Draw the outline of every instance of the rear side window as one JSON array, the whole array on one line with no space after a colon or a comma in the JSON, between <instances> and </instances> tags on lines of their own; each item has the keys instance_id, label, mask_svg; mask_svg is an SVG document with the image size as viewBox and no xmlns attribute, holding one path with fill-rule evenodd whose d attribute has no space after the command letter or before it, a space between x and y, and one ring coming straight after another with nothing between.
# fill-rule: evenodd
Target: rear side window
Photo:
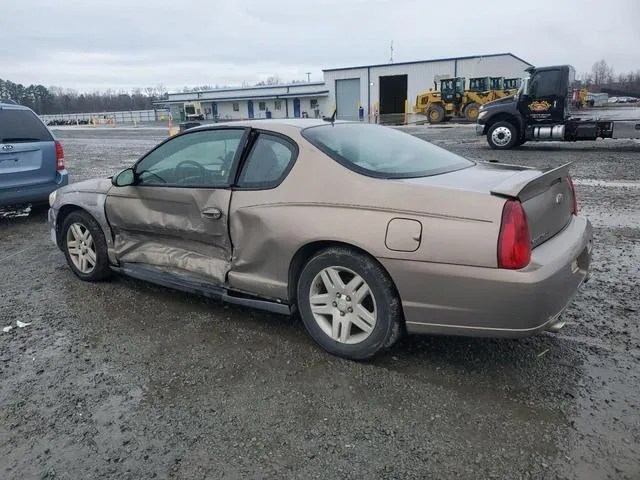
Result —
<instances>
[{"instance_id":1,"label":"rear side window","mask_svg":"<svg viewBox=\"0 0 640 480\"><path fill-rule=\"evenodd\" d=\"M32 111L19 109L0 109L0 143L39 142L52 141L53 139L50 132L46 127Z\"/></svg>"},{"instance_id":2,"label":"rear side window","mask_svg":"<svg viewBox=\"0 0 640 480\"><path fill-rule=\"evenodd\" d=\"M414 136L389 127L373 124L355 123L338 123L306 128L301 132L304 138L345 167L365 175L380 178L407 178L429 176L453 171L472 166L475 163Z\"/></svg>"},{"instance_id":3,"label":"rear side window","mask_svg":"<svg viewBox=\"0 0 640 480\"><path fill-rule=\"evenodd\" d=\"M246 188L263 189L272 188L280 184L290 169L296 156L296 149L290 142L278 136L261 133L254 143L244 165L238 181L238 186Z\"/></svg>"}]
</instances>

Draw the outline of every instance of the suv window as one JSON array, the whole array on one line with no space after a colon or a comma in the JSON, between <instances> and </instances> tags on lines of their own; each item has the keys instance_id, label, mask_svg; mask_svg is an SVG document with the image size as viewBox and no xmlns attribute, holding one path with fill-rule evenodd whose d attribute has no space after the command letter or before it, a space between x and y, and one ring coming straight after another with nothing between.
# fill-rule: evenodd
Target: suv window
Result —
<instances>
[{"instance_id":1,"label":"suv window","mask_svg":"<svg viewBox=\"0 0 640 480\"><path fill-rule=\"evenodd\" d=\"M53 137L48 129L32 111L28 110L9 108L0 108L0 143L39 142L46 142L53 141Z\"/></svg>"},{"instance_id":2,"label":"suv window","mask_svg":"<svg viewBox=\"0 0 640 480\"><path fill-rule=\"evenodd\" d=\"M238 186L248 188L272 188L280 184L288 172L293 163L296 154L296 150L290 142L280 137L273 135L261 133L254 143L247 159L244 165L238 181Z\"/></svg>"},{"instance_id":3,"label":"suv window","mask_svg":"<svg viewBox=\"0 0 640 480\"><path fill-rule=\"evenodd\" d=\"M337 123L332 126L324 125L306 128L301 132L304 138L345 167L362 174L379 178L407 178L429 176L453 171L472 166L475 163L412 135L391 128L373 124L361 123Z\"/></svg>"},{"instance_id":4,"label":"suv window","mask_svg":"<svg viewBox=\"0 0 640 480\"><path fill-rule=\"evenodd\" d=\"M230 173L237 150L244 133L244 129L221 129L196 131L175 137L151 152L137 164L136 169L139 185L209 186L213 187L228 186Z\"/></svg>"}]
</instances>

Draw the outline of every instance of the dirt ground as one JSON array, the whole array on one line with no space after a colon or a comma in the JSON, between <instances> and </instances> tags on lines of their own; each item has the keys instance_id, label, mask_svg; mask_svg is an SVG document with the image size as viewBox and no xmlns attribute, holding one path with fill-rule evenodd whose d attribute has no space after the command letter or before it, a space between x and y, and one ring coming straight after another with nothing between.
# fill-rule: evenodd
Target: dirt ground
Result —
<instances>
[{"instance_id":1,"label":"dirt ground","mask_svg":"<svg viewBox=\"0 0 640 480\"><path fill-rule=\"evenodd\" d=\"M494 152L467 125L438 127L410 126L407 131L471 158L537 166L556 165L571 161L582 213L590 218L595 228L594 277L581 290L565 314L568 324L559 334L544 333L526 340L499 340L446 337L406 337L388 354L370 363L356 363L329 356L314 344L298 320L225 305L121 277L99 284L82 283L69 270L62 254L50 241L45 211L33 211L29 216L0 220L0 327L15 327L0 335L0 479L222 479L226 478L383 479L640 479L640 142L604 141L569 144L528 144L512 152ZM73 181L107 175L129 164L167 134L161 129L65 129L57 132L65 147L67 165ZM32 324L17 328L18 321Z\"/></svg>"}]
</instances>

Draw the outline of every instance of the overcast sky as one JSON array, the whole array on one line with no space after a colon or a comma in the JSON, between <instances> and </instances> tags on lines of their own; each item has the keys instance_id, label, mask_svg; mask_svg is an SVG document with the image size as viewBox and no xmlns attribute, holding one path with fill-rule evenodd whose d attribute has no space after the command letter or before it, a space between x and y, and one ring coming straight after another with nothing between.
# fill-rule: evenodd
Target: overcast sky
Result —
<instances>
[{"instance_id":1,"label":"overcast sky","mask_svg":"<svg viewBox=\"0 0 640 480\"><path fill-rule=\"evenodd\" d=\"M25 84L37 83L86 90L154 86L161 83L171 90L202 84L240 84L244 81L255 82L277 74L282 80L305 79L310 71L312 80L322 80L322 68L389 62L389 42L394 41L394 62L456 56L510 52L536 65L572 63L578 72L588 71L596 60L603 58L618 72L640 69L640 0L529 0L493 1L460 0L446 1L412 0L190 0L2 0L0 35L0 77Z\"/></svg>"}]
</instances>

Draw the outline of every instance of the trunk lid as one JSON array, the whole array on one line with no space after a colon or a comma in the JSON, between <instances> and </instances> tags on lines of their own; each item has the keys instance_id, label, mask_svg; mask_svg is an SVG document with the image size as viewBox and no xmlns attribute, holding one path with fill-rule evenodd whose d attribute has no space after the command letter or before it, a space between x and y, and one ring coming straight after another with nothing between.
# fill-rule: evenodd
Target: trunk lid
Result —
<instances>
[{"instance_id":1,"label":"trunk lid","mask_svg":"<svg viewBox=\"0 0 640 480\"><path fill-rule=\"evenodd\" d=\"M23 108L1 107L0 112L0 189L18 188L24 186L52 182L56 177L56 151L54 139L48 129L32 111Z\"/></svg>"},{"instance_id":2,"label":"trunk lid","mask_svg":"<svg viewBox=\"0 0 640 480\"><path fill-rule=\"evenodd\" d=\"M543 243L557 234L570 222L573 211L573 192L569 183L569 163L559 167L547 170L542 172L538 170L524 170L509 177L491 190L492 194L520 200L526 214L533 248Z\"/></svg>"},{"instance_id":3,"label":"trunk lid","mask_svg":"<svg viewBox=\"0 0 640 480\"><path fill-rule=\"evenodd\" d=\"M521 202L527 216L533 249L561 231L570 221L573 208L573 194L568 182L569 164L543 171L533 168L507 164L478 162L476 166L440 175L403 180L409 183L440 187L516 199Z\"/></svg>"}]
</instances>

